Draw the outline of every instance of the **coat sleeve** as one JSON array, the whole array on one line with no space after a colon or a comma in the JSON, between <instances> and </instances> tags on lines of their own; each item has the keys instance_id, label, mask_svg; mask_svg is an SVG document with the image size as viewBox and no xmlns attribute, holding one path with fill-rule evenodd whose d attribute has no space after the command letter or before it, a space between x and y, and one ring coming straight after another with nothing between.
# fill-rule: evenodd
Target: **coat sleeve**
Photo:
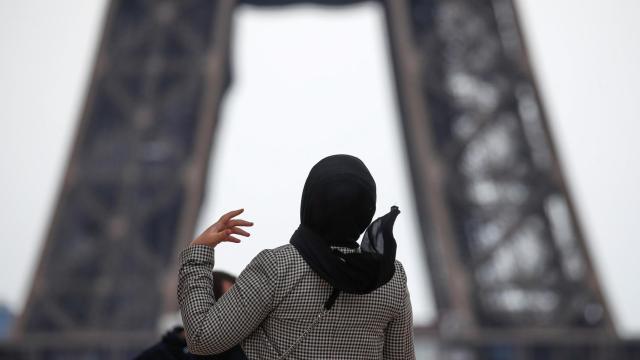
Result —
<instances>
[{"instance_id":1,"label":"coat sleeve","mask_svg":"<svg viewBox=\"0 0 640 360\"><path fill-rule=\"evenodd\" d=\"M384 359L415 359L412 316L412 310L409 292L407 287L406 276L401 264L398 261L396 270L398 271L403 283L402 300L397 317L389 323L385 331Z\"/></svg>"},{"instance_id":2,"label":"coat sleeve","mask_svg":"<svg viewBox=\"0 0 640 360\"><path fill-rule=\"evenodd\" d=\"M265 250L256 256L239 276L234 286L216 302L214 296L212 271L214 263L214 249L204 245L191 245L180 254L180 267L178 283L178 301L184 325L189 352L196 354L215 354L223 352L238 344L259 326L273 308L277 284L278 268L275 257L270 250Z\"/></svg>"}]
</instances>

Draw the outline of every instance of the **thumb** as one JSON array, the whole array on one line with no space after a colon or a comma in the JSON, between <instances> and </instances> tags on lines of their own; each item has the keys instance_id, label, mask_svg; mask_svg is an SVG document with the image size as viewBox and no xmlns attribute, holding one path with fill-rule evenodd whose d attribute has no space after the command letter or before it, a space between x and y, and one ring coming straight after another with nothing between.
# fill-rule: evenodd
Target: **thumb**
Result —
<instances>
[{"instance_id":1,"label":"thumb","mask_svg":"<svg viewBox=\"0 0 640 360\"><path fill-rule=\"evenodd\" d=\"M214 247L225 239L229 234L229 229L224 230L220 231L209 230L204 233L193 241L193 244L197 244L206 245Z\"/></svg>"}]
</instances>

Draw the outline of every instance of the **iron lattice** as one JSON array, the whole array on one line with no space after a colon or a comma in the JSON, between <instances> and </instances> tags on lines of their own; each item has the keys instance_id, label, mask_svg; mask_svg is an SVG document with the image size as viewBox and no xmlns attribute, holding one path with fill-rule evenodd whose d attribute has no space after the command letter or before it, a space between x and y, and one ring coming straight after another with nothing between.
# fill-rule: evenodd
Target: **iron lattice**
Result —
<instances>
[{"instance_id":1,"label":"iron lattice","mask_svg":"<svg viewBox=\"0 0 640 360\"><path fill-rule=\"evenodd\" d=\"M511 0L382 0L386 13L408 155L439 317L439 334L449 339L476 339L494 329L527 333L588 330L611 335L612 325L565 184L530 69ZM34 358L124 358L155 342L158 316L175 308L175 254L191 237L200 205L219 104L229 80L227 57L234 0L206 0L172 1L114 0L111 4L85 109L32 291L18 329L25 353ZM295 1L251 0L252 5L284 5ZM361 1L334 0L312 2L338 6Z\"/></svg>"}]
</instances>

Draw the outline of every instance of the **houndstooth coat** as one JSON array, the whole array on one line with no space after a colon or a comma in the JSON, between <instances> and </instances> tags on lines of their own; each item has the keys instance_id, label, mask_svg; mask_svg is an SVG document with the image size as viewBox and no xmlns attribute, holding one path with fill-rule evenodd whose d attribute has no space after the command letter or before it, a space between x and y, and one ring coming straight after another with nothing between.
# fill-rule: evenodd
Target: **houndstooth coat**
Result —
<instances>
[{"instance_id":1,"label":"houndstooth coat","mask_svg":"<svg viewBox=\"0 0 640 360\"><path fill-rule=\"evenodd\" d=\"M277 359L294 343L318 314L332 291L332 287L312 270L293 246L289 244L274 249L265 250L258 254L239 276L235 285L218 301L214 301L212 271L214 263L214 249L204 245L193 245L183 250L180 256L181 267L179 272L178 299L185 328L189 350L196 354L220 353L239 343L249 359ZM340 293L334 305L299 344L295 346L288 359L415 359L412 329L412 313L405 272L400 262L396 261L395 275L388 283L370 293L363 295ZM343 252L354 251L346 248L339 248Z\"/></svg>"}]
</instances>

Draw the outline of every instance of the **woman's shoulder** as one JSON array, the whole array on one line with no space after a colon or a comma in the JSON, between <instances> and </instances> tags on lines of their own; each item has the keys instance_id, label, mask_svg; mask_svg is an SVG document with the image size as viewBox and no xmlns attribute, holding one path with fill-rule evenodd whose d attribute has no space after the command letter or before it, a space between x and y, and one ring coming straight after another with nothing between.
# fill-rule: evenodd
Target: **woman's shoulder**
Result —
<instances>
[{"instance_id":1,"label":"woman's shoulder","mask_svg":"<svg viewBox=\"0 0 640 360\"><path fill-rule=\"evenodd\" d=\"M297 251L293 245L289 243L282 245L272 249L268 249L272 252L276 254L282 254L282 255L286 254L297 253Z\"/></svg>"},{"instance_id":2,"label":"woman's shoulder","mask_svg":"<svg viewBox=\"0 0 640 360\"><path fill-rule=\"evenodd\" d=\"M288 273L292 270L298 268L302 269L306 268L306 263L295 247L290 244L286 244L272 249L266 249L262 251L256 256L256 260L261 261L266 261L271 263L279 269L281 273Z\"/></svg>"},{"instance_id":3,"label":"woman's shoulder","mask_svg":"<svg viewBox=\"0 0 640 360\"><path fill-rule=\"evenodd\" d=\"M405 283L406 281L406 273L404 267L400 261L396 259L395 262L395 276L397 276L401 278Z\"/></svg>"},{"instance_id":4,"label":"woman's shoulder","mask_svg":"<svg viewBox=\"0 0 640 360\"><path fill-rule=\"evenodd\" d=\"M392 278L389 282L392 283L392 286L400 290L402 293L407 286L407 276L403 265L399 260L395 260L395 272Z\"/></svg>"},{"instance_id":5,"label":"woman's shoulder","mask_svg":"<svg viewBox=\"0 0 640 360\"><path fill-rule=\"evenodd\" d=\"M255 259L261 259L274 261L277 260L281 260L282 258L295 257L301 257L293 245L289 244L285 244L275 248L269 249L265 249L261 251L256 255Z\"/></svg>"},{"instance_id":6,"label":"woman's shoulder","mask_svg":"<svg viewBox=\"0 0 640 360\"><path fill-rule=\"evenodd\" d=\"M284 262L299 261L303 260L301 256L294 246L290 244L286 244L272 249L266 249L262 251L259 255L270 257L276 261L280 264Z\"/></svg>"}]
</instances>

